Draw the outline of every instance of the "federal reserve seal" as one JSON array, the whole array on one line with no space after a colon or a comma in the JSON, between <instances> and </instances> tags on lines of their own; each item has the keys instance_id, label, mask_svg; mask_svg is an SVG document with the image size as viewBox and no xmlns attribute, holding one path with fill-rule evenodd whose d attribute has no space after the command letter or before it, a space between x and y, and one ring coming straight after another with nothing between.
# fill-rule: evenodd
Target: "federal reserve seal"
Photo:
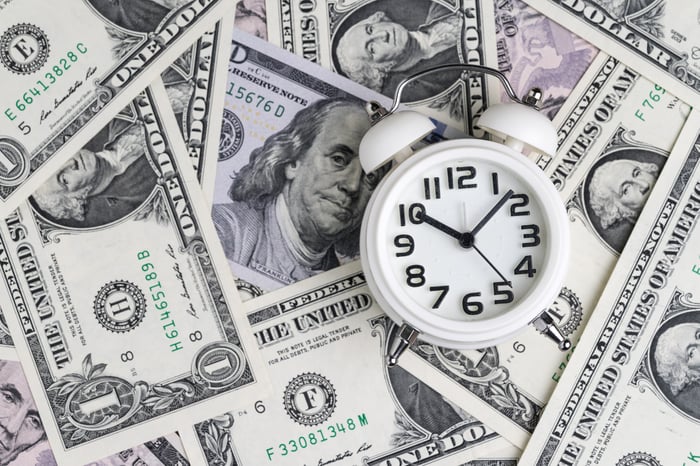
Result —
<instances>
[{"instance_id":1,"label":"federal reserve seal","mask_svg":"<svg viewBox=\"0 0 700 466\"><path fill-rule=\"evenodd\" d=\"M146 310L146 305L144 295L138 287L132 283L124 280L116 280L108 283L100 289L94 301L94 312L99 323L105 328L113 332L122 333L128 332L134 329L143 321Z\"/></svg>"},{"instance_id":2,"label":"federal reserve seal","mask_svg":"<svg viewBox=\"0 0 700 466\"><path fill-rule=\"evenodd\" d=\"M6 68L15 73L20 74L30 74L39 70L47 61L50 49L49 43L47 37L41 29L31 24L21 23L11 27L0 36L0 61Z\"/></svg>"},{"instance_id":3,"label":"federal reserve seal","mask_svg":"<svg viewBox=\"0 0 700 466\"><path fill-rule=\"evenodd\" d=\"M633 453L629 453L623 456L616 464L616 466L661 466L661 463L653 456L647 453L643 452L635 452Z\"/></svg>"},{"instance_id":4,"label":"federal reserve seal","mask_svg":"<svg viewBox=\"0 0 700 466\"><path fill-rule=\"evenodd\" d=\"M333 412L336 404L336 395L332 384L324 377L315 373L304 373L297 376L289 382L284 393L284 407L290 418L301 425L312 426L320 424L328 419Z\"/></svg>"},{"instance_id":5,"label":"federal reserve seal","mask_svg":"<svg viewBox=\"0 0 700 466\"><path fill-rule=\"evenodd\" d=\"M224 109L220 139L218 160L226 160L234 156L241 148L244 138L243 126L240 120L235 113L227 109Z\"/></svg>"}]
</instances>

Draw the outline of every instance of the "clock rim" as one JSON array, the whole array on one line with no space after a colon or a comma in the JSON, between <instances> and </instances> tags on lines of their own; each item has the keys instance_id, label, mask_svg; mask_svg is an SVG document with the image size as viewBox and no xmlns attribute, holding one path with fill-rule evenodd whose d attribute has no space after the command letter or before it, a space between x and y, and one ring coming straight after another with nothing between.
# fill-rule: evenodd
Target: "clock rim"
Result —
<instances>
[{"instance_id":1,"label":"clock rim","mask_svg":"<svg viewBox=\"0 0 700 466\"><path fill-rule=\"evenodd\" d=\"M403 322L421 332L420 338L426 341L451 347L470 348L487 346L506 339L521 330L552 304L559 292L567 271L570 239L568 221L563 203L557 191L541 169L525 156L511 148L495 142L475 139L456 139L431 145L421 149L393 168L384 178L375 191L368 204L362 225L360 246L361 260L371 291L386 313L396 322ZM401 177L410 171L421 171L438 164L444 164L458 157L463 159L467 154L452 155L454 150L473 150L470 155L484 159L496 157L489 161L500 165L503 169L516 173L529 187L529 193L534 193L542 208L543 218L549 232L548 245L543 262L545 273L538 277L534 290L530 290L514 308L498 316L474 321L458 321L433 314L427 309L420 306L404 292L397 293L392 285L396 285L401 290L406 289L398 283L386 259L382 259L378 241L368 239L379 237L379 220L388 208L387 198L397 191ZM434 158L441 152L450 152L439 161Z\"/></svg>"}]
</instances>

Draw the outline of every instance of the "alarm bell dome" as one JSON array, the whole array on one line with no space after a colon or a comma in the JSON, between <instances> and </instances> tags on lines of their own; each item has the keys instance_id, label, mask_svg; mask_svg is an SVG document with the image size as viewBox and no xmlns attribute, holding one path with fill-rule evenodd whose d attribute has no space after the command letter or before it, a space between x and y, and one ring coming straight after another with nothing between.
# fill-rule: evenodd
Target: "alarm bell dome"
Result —
<instances>
[{"instance_id":1,"label":"alarm bell dome","mask_svg":"<svg viewBox=\"0 0 700 466\"><path fill-rule=\"evenodd\" d=\"M403 156L412 151L410 146L423 138L434 130L435 126L429 118L417 112L409 110L404 110L385 117L372 126L362 139L359 148L359 156L362 167L366 173L370 173L391 159L397 156Z\"/></svg>"},{"instance_id":2,"label":"alarm bell dome","mask_svg":"<svg viewBox=\"0 0 700 466\"><path fill-rule=\"evenodd\" d=\"M477 126L494 135L504 140L505 144L519 151L525 146L532 150L552 156L556 153L557 145L557 130L547 117L531 107L521 104L509 103L493 105L486 109L478 121Z\"/></svg>"}]
</instances>

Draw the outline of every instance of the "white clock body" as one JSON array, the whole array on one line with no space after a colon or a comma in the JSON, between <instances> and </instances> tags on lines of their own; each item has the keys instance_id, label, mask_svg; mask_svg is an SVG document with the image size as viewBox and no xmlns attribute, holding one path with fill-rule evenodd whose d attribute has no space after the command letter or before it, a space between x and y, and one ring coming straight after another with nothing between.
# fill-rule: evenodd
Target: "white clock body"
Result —
<instances>
[{"instance_id":1,"label":"white clock body","mask_svg":"<svg viewBox=\"0 0 700 466\"><path fill-rule=\"evenodd\" d=\"M360 245L362 265L371 291L382 308L394 322L407 324L420 332L418 338L433 344L458 349L479 348L494 345L516 334L552 304L559 291L566 271L569 251L569 227L562 201L551 183L539 168L522 154L502 144L476 139L459 139L430 145L411 155L388 173L376 189L369 203L363 220Z\"/></svg>"}]
</instances>

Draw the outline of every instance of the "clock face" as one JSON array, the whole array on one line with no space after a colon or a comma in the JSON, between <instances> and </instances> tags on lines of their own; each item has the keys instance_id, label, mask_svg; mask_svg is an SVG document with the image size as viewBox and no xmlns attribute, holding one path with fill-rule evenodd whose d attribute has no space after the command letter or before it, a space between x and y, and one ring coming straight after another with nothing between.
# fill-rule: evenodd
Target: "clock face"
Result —
<instances>
[{"instance_id":1,"label":"clock face","mask_svg":"<svg viewBox=\"0 0 700 466\"><path fill-rule=\"evenodd\" d=\"M503 321L511 311L525 307L533 309L520 324L525 325L549 304L558 285L552 286L542 281L551 281L552 262L558 261L553 255L552 243L562 243L552 239L567 231L552 231L558 223L552 221L550 211L558 209L554 216L565 219L560 202L549 181L523 156L496 144L480 141L475 148L454 147L404 162L408 167L400 166L377 194L379 206L374 207L368 233L377 246L369 248L378 256L379 272L371 275L382 275L378 291L390 289L393 297L389 306L403 317L411 313L420 320L436 320L448 325L476 324L490 320ZM551 296L542 297L543 287ZM542 185L549 185L544 196Z\"/></svg>"}]
</instances>

